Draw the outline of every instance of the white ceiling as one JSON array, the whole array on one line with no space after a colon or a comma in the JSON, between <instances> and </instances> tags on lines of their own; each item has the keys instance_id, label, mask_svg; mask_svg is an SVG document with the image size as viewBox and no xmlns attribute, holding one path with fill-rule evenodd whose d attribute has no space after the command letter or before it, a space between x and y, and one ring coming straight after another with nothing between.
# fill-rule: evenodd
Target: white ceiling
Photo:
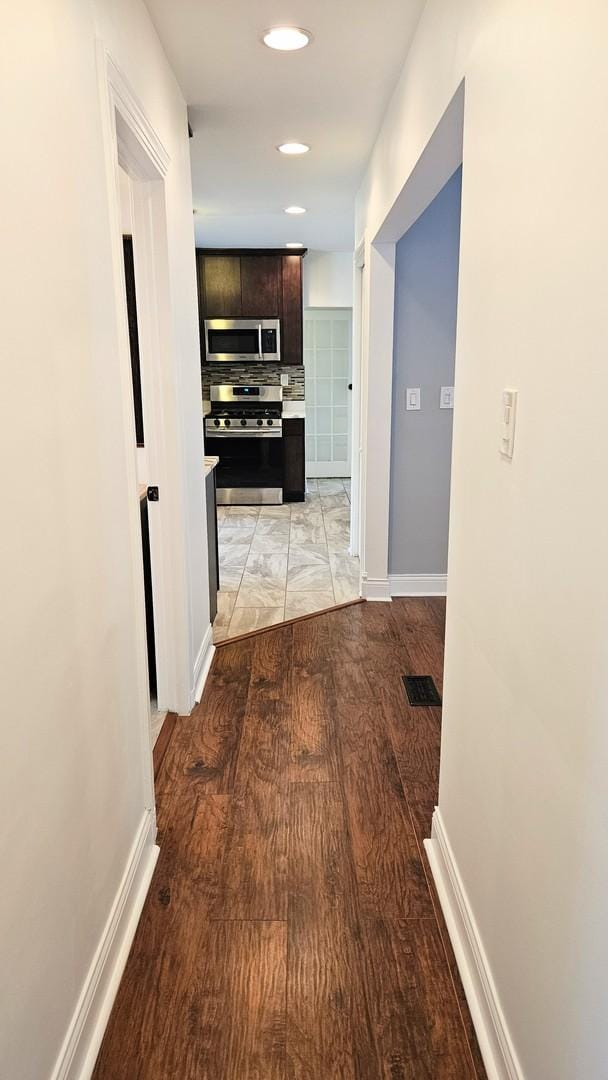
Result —
<instances>
[{"instance_id":1,"label":"white ceiling","mask_svg":"<svg viewBox=\"0 0 608 1080\"><path fill-rule=\"evenodd\" d=\"M275 247L296 240L316 250L352 250L354 197L389 98L408 48L425 0L198 0L145 0L189 106L189 118L196 137L190 141L197 245ZM298 52L284 53L272 51L259 42L265 28L285 24L303 26L314 34L312 45ZM311 144L311 152L295 159L277 153L275 146L284 141L300 141ZM306 206L308 213L295 218L284 214L282 208L292 204Z\"/></svg>"}]
</instances>

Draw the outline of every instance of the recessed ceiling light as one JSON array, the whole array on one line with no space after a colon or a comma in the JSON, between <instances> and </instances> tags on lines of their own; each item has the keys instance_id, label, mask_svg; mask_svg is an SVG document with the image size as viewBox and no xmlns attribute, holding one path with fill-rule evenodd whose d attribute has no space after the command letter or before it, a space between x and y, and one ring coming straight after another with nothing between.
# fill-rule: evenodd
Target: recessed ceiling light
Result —
<instances>
[{"instance_id":1,"label":"recessed ceiling light","mask_svg":"<svg viewBox=\"0 0 608 1080\"><path fill-rule=\"evenodd\" d=\"M312 39L312 35L306 30L297 27L283 26L269 28L263 35L263 42L269 47L276 50L287 51L293 51L301 49L307 46Z\"/></svg>"},{"instance_id":2,"label":"recessed ceiling light","mask_svg":"<svg viewBox=\"0 0 608 1080\"><path fill-rule=\"evenodd\" d=\"M297 142L287 142L279 145L277 148L281 153L289 155L296 155L303 154L309 151L310 147L309 145Z\"/></svg>"},{"instance_id":3,"label":"recessed ceiling light","mask_svg":"<svg viewBox=\"0 0 608 1080\"><path fill-rule=\"evenodd\" d=\"M289 242L284 245L288 248L301 248L304 246L303 243L299 242Z\"/></svg>"},{"instance_id":4,"label":"recessed ceiling light","mask_svg":"<svg viewBox=\"0 0 608 1080\"><path fill-rule=\"evenodd\" d=\"M306 213L306 208L299 206L290 206L285 208L284 212L288 214L294 215L298 215Z\"/></svg>"}]
</instances>

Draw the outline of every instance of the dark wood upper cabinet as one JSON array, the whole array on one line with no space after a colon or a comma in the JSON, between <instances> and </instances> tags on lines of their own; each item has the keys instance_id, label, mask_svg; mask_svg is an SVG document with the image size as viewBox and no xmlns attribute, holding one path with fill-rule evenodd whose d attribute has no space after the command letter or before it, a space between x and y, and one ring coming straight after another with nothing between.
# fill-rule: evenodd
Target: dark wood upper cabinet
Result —
<instances>
[{"instance_id":1,"label":"dark wood upper cabinet","mask_svg":"<svg viewBox=\"0 0 608 1080\"><path fill-rule=\"evenodd\" d=\"M303 364L303 321L302 298L302 258L298 255L282 256L282 301L281 324L281 347L283 364Z\"/></svg>"},{"instance_id":2,"label":"dark wood upper cabinet","mask_svg":"<svg viewBox=\"0 0 608 1080\"><path fill-rule=\"evenodd\" d=\"M278 256L245 256L241 258L241 300L243 317L278 318L280 313L279 297L280 277L280 260Z\"/></svg>"},{"instance_id":3,"label":"dark wood upper cabinet","mask_svg":"<svg viewBox=\"0 0 608 1080\"><path fill-rule=\"evenodd\" d=\"M302 261L306 248L297 254L287 255L280 249L197 249L197 262L202 358L206 359L204 320L210 318L279 318L281 322L281 363L285 365L299 365L303 363Z\"/></svg>"},{"instance_id":4,"label":"dark wood upper cabinet","mask_svg":"<svg viewBox=\"0 0 608 1080\"><path fill-rule=\"evenodd\" d=\"M204 256L200 269L202 273L202 297L204 304L204 318L220 317L233 318L241 316L241 259L237 256L213 256Z\"/></svg>"}]
</instances>

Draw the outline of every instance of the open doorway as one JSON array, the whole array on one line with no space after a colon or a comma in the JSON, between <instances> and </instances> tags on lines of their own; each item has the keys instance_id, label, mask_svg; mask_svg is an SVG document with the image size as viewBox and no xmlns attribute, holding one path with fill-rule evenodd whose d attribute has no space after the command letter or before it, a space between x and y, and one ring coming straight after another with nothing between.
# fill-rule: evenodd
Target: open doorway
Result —
<instances>
[{"instance_id":1,"label":"open doorway","mask_svg":"<svg viewBox=\"0 0 608 1080\"><path fill-rule=\"evenodd\" d=\"M360 596L359 559L351 554L351 486L352 308L303 308L303 370L298 376L304 381L304 400L297 413L291 408L289 419L303 427L305 435L305 480L303 498L280 505L219 506L218 511L218 539L220 578L217 615L213 625L215 643L269 626L357 600Z\"/></svg>"},{"instance_id":2,"label":"open doorway","mask_svg":"<svg viewBox=\"0 0 608 1080\"><path fill-rule=\"evenodd\" d=\"M452 423L455 393L456 326L460 240L461 170L460 166L396 244L390 486L388 570L392 596L446 594L452 445Z\"/></svg>"},{"instance_id":3,"label":"open doorway","mask_svg":"<svg viewBox=\"0 0 608 1080\"><path fill-rule=\"evenodd\" d=\"M364 233L359 248L364 253L361 290L355 290L355 325L363 327L361 348L361 559L362 559L362 593L368 600L390 601L392 595L445 595L451 458L451 413L456 401L454 361L460 235L460 169L463 160L464 83L460 85L403 187L382 220ZM416 257L414 242L431 218L424 215L451 180L457 186L457 213L453 213L452 232L456 239L448 258L452 278L450 315L442 328L444 254L434 243L427 246L436 252L427 265L423 255L424 241ZM410 283L410 307L396 331L396 278L401 268L398 266L398 248L413 245L414 258L419 257L427 296L416 297L420 273L414 268ZM436 498L440 494L443 539L438 546L425 542L427 525L438 525ZM441 481L431 467L436 446L442 444L427 433L444 431ZM450 370L435 363L431 354L435 348L450 356ZM409 540L407 553L396 550L407 531L410 540L419 542L416 554ZM420 346L434 342L424 367Z\"/></svg>"}]
</instances>

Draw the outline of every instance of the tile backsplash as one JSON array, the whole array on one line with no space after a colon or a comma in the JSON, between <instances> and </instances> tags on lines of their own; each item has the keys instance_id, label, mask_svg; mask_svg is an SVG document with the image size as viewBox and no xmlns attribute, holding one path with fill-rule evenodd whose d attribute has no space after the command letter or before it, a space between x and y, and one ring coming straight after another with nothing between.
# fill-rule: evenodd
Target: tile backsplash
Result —
<instances>
[{"instance_id":1,"label":"tile backsplash","mask_svg":"<svg viewBox=\"0 0 608 1080\"><path fill-rule=\"evenodd\" d=\"M289 374L289 385L283 389L284 400L305 400L305 386L304 365L285 365L266 363L234 363L223 362L202 365L203 400L209 400L211 385L225 384L280 385L280 376L284 373Z\"/></svg>"}]
</instances>

